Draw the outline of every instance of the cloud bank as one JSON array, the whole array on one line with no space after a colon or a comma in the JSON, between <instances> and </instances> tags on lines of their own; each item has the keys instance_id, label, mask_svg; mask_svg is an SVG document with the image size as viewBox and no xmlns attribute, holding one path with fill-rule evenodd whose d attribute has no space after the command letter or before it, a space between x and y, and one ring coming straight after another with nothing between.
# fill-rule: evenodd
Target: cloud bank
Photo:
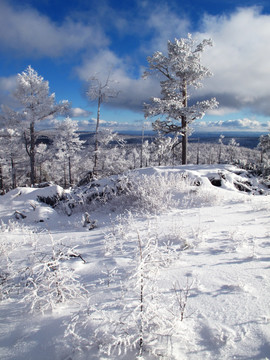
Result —
<instances>
[{"instance_id":1,"label":"cloud bank","mask_svg":"<svg viewBox=\"0 0 270 360\"><path fill-rule=\"evenodd\" d=\"M204 54L203 60L215 75L212 78L205 81L205 86L198 94L205 96L216 96L220 103L221 107L233 108L234 110L240 110L244 108L248 108L255 113L259 113L268 116L270 115L270 104L268 96L270 92L270 69L269 65L270 49L268 45L270 34L270 16L261 14L260 9L255 7L239 9L234 13L228 16L217 17L211 16L205 16L202 27L204 31L196 34L200 38L206 38L211 37L216 45Z\"/></svg>"},{"instance_id":2,"label":"cloud bank","mask_svg":"<svg viewBox=\"0 0 270 360\"><path fill-rule=\"evenodd\" d=\"M67 17L56 23L33 8L20 6L13 7L6 1L0 1L0 45L3 51L14 51L15 54L23 56L48 57L52 59L70 57L73 69L70 71L82 81L86 81L91 75L97 74L104 78L110 73L111 78L118 81L119 96L107 105L142 113L142 104L149 101L150 97L159 95L159 80L155 78L144 80L140 77L147 65L146 57L156 51L166 52L167 40L172 40L176 37L186 37L188 31L199 40L211 37L215 47L206 49L202 61L214 74L213 78L206 79L203 88L193 92L191 97L195 100L206 99L215 96L220 103L220 108L214 111L217 116L248 109L255 114L270 116L270 68L269 64L270 52L269 42L270 36L270 15L264 15L259 7L240 8L230 14L221 16L212 16L204 14L194 33L191 20L184 14L176 11L166 3L153 7L148 0L140 2L136 2L136 15L125 12L111 12L108 3L102 2L97 6L96 19L78 16ZM135 36L139 39L136 44L131 42L127 49L119 51L119 43L127 36ZM10 78L0 78L0 87L3 95L1 99L5 98ZM114 36L118 40L114 44Z\"/></svg>"},{"instance_id":3,"label":"cloud bank","mask_svg":"<svg viewBox=\"0 0 270 360\"><path fill-rule=\"evenodd\" d=\"M257 7L241 8L227 16L214 16L204 15L200 30L192 35L199 40L203 38L212 38L214 42L214 48L207 48L201 61L213 72L214 76L204 81L204 87L198 91L193 92L193 98L199 100L216 96L221 105L216 115L249 109L254 113L270 116L270 103L269 99L270 89L270 68L269 64L270 52L269 42L270 36L270 15L263 15ZM85 80L91 74L104 72L104 69L111 69L111 76L119 81L121 92L118 100L114 101L113 105L138 111L142 111L142 103L149 101L150 96L157 96L159 92L159 84L157 79L150 79L146 82L139 77L131 76L130 64L118 56L113 51L106 48L98 52L95 57L85 59L76 70L80 78ZM152 55L154 51L161 50L166 53L167 40L176 37L185 37L190 26L189 22L185 19L180 18L178 14L170 14L167 6L162 9L160 4L158 9L150 14L145 23L145 32L152 31L154 35L138 50L145 56ZM141 67L139 75L144 71Z\"/></svg>"},{"instance_id":4,"label":"cloud bank","mask_svg":"<svg viewBox=\"0 0 270 360\"><path fill-rule=\"evenodd\" d=\"M108 41L103 32L97 25L91 25L69 18L65 19L61 24L57 24L47 17L41 14L33 8L25 7L23 5L15 7L10 6L8 2L2 1L0 3L0 46L4 49L11 50L22 56L47 57L57 57L69 54L69 52L76 52L86 47L97 46L106 46Z\"/></svg>"},{"instance_id":5,"label":"cloud bank","mask_svg":"<svg viewBox=\"0 0 270 360\"><path fill-rule=\"evenodd\" d=\"M227 120L223 121L222 120L218 121L211 121L207 122L203 121L198 121L193 124L194 129L198 131L220 131L218 132L227 131L234 131L238 130L243 131L266 132L269 131L270 127L270 121L266 122L262 122L252 119L246 118L242 118L244 119Z\"/></svg>"}]
</instances>

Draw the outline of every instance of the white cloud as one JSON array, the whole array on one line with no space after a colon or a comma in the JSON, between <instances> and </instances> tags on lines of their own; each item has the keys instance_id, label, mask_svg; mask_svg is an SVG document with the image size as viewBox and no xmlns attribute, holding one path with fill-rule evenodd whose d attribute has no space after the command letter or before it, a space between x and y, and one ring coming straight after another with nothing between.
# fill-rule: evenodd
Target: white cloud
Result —
<instances>
[{"instance_id":1,"label":"white cloud","mask_svg":"<svg viewBox=\"0 0 270 360\"><path fill-rule=\"evenodd\" d=\"M270 15L261 14L259 8L253 7L239 9L234 13L228 16L205 16L203 24L203 31L195 35L200 38L206 38L211 37L215 45L213 48L207 49L203 57L203 61L210 69L214 73L213 77L205 81L205 88L199 91L200 95L216 96L222 106L234 109L249 108L255 112L270 115L270 102L267 96L270 92L270 69L269 65L270 49L268 45L270 37Z\"/></svg>"},{"instance_id":2,"label":"white cloud","mask_svg":"<svg viewBox=\"0 0 270 360\"><path fill-rule=\"evenodd\" d=\"M213 77L205 80L203 88L193 93L191 99L204 99L216 96L221 106L212 113L221 116L225 114L238 112L243 109L249 109L255 113L270 115L270 103L268 94L270 94L270 69L269 65L270 51L268 44L270 37L270 15L263 15L257 7L242 8L227 16L205 16L203 20L201 30L193 36L198 39L211 37L214 41L214 47L206 49L202 59L203 63L214 73ZM134 78L130 62L118 57L115 53L107 49L102 49L96 55L85 60L81 66L76 69L80 78L85 80L95 73L106 76L111 69L111 77L119 82L120 95L110 105L117 106L141 112L143 102L148 102L150 97L159 95L160 88L158 80L153 78L145 81L138 77ZM180 17L178 13L173 13L167 5L160 5L145 17L144 29L145 33L153 32L151 38L139 49L140 54L151 55L155 51L160 50L166 52L167 40L176 37L186 36L190 24L185 17Z\"/></svg>"},{"instance_id":3,"label":"white cloud","mask_svg":"<svg viewBox=\"0 0 270 360\"><path fill-rule=\"evenodd\" d=\"M151 5L151 11L149 11L149 17L144 25L149 32L151 32L151 41L145 46L144 44L143 49L147 55L152 55L153 52L159 51L166 52L167 50L167 40L174 40L174 38L185 37L189 31L191 25L189 20L182 11L181 16L175 12L165 3L157 5L153 8L153 2Z\"/></svg>"},{"instance_id":4,"label":"white cloud","mask_svg":"<svg viewBox=\"0 0 270 360\"><path fill-rule=\"evenodd\" d=\"M17 76L15 75L16 76L5 77L1 77L0 80L0 87L1 91L6 92L10 92L14 91L16 86Z\"/></svg>"},{"instance_id":5,"label":"white cloud","mask_svg":"<svg viewBox=\"0 0 270 360\"><path fill-rule=\"evenodd\" d=\"M118 81L119 96L108 105L137 111L141 111L143 103L149 101L150 97L159 95L160 88L158 79L151 78L145 81L139 77L144 70L137 67L135 72L133 66L148 55L152 55L154 51L162 51L166 54L167 40L172 40L176 37L185 37L188 31L191 31L191 23L185 15L176 12L167 4L158 4L153 8L147 0L137 3L141 13L134 19L130 16L125 19L123 13L119 14L115 12L111 14L108 8L99 10L95 24L78 21L68 18L60 23L56 23L32 8L20 6L12 7L8 2L1 0L0 5L0 45L3 49L11 49L24 55L49 56L53 57L65 55L69 53L73 56L76 51L83 50L84 61L74 70L79 78L85 81L92 75L97 74L103 81L111 70L111 78ZM270 68L269 64L270 52L269 42L270 36L270 15L263 15L258 7L241 8L227 16L213 16L205 15L198 32L193 35L199 39L211 37L214 41L215 47L206 49L202 61L214 73L213 77L205 81L205 87L193 93L191 99L203 99L215 96L220 103L219 109L213 110L210 114L219 116L249 108L254 112L270 116ZM101 18L102 10L105 17L110 18L109 25L100 24L108 30L112 23L113 16L115 27L124 39L126 34L138 35L142 42L135 55L135 48L131 47L132 53L129 58L122 58L112 51L113 47L108 48L108 40L98 24ZM12 89L12 80L1 78L0 83L0 89ZM74 116L85 116L74 108Z\"/></svg>"},{"instance_id":6,"label":"white cloud","mask_svg":"<svg viewBox=\"0 0 270 360\"><path fill-rule=\"evenodd\" d=\"M97 122L96 118L92 118L88 120L87 119L78 121L79 129L80 130L91 131L95 131L96 127L96 122ZM107 128L111 127L115 128L115 127L118 123L114 121L108 121L101 119L100 120L100 126L103 127L107 127Z\"/></svg>"},{"instance_id":7,"label":"white cloud","mask_svg":"<svg viewBox=\"0 0 270 360\"><path fill-rule=\"evenodd\" d=\"M113 121L109 121L101 119L100 118L99 122L101 126L108 127L113 126L117 124L117 122ZM96 125L97 121L97 119L96 118L92 118L91 121L91 123Z\"/></svg>"},{"instance_id":8,"label":"white cloud","mask_svg":"<svg viewBox=\"0 0 270 360\"><path fill-rule=\"evenodd\" d=\"M72 108L70 111L70 116L73 117L87 117L92 113L88 111L77 107L76 108Z\"/></svg>"},{"instance_id":9,"label":"white cloud","mask_svg":"<svg viewBox=\"0 0 270 360\"><path fill-rule=\"evenodd\" d=\"M235 107L219 106L219 107L208 111L207 113L208 115L217 116L222 116L233 113L237 112L239 110Z\"/></svg>"},{"instance_id":10,"label":"white cloud","mask_svg":"<svg viewBox=\"0 0 270 360\"><path fill-rule=\"evenodd\" d=\"M16 86L16 82L17 76L11 76L9 77L0 77L0 104L4 104L11 107L16 107L18 106L17 102L14 97L10 96L11 93L15 90Z\"/></svg>"},{"instance_id":11,"label":"white cloud","mask_svg":"<svg viewBox=\"0 0 270 360\"><path fill-rule=\"evenodd\" d=\"M100 29L96 26L84 24L71 19L67 19L60 25L53 22L47 17L33 9L20 6L13 8L6 1L1 1L0 6L0 44L2 48L12 50L23 55L46 56L55 57L79 50L85 47L107 45L108 41Z\"/></svg>"},{"instance_id":12,"label":"white cloud","mask_svg":"<svg viewBox=\"0 0 270 360\"><path fill-rule=\"evenodd\" d=\"M244 119L224 120L226 121L219 120L221 121L199 121L195 122L193 127L197 130L208 130L215 131L213 130L220 131L240 130L247 131L267 131L270 125L270 122L267 122L263 123L257 120L246 118L242 118Z\"/></svg>"}]
</instances>

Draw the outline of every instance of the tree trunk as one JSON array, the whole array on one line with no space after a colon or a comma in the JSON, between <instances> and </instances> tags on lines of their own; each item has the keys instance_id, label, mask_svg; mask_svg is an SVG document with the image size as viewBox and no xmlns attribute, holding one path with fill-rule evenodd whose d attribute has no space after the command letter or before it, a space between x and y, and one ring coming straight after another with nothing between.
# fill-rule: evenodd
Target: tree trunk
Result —
<instances>
[{"instance_id":1,"label":"tree trunk","mask_svg":"<svg viewBox=\"0 0 270 360\"><path fill-rule=\"evenodd\" d=\"M201 139L198 138L197 153L197 165L199 165L200 161L200 153L199 140Z\"/></svg>"},{"instance_id":2,"label":"tree trunk","mask_svg":"<svg viewBox=\"0 0 270 360\"><path fill-rule=\"evenodd\" d=\"M187 124L186 121L186 117L184 116L182 116L182 127L183 131L182 140L182 165L188 164L187 163L187 150L188 140L186 128Z\"/></svg>"},{"instance_id":3,"label":"tree trunk","mask_svg":"<svg viewBox=\"0 0 270 360\"><path fill-rule=\"evenodd\" d=\"M30 177L31 185L34 185L36 180L35 171L35 135L34 122L31 122L30 127L30 147L29 151L30 163Z\"/></svg>"},{"instance_id":4,"label":"tree trunk","mask_svg":"<svg viewBox=\"0 0 270 360\"><path fill-rule=\"evenodd\" d=\"M66 162L64 158L64 186L65 190L67 187L66 172Z\"/></svg>"},{"instance_id":5,"label":"tree trunk","mask_svg":"<svg viewBox=\"0 0 270 360\"><path fill-rule=\"evenodd\" d=\"M71 187L72 183L72 179L71 166L71 158L69 155L68 159L68 163L69 173L69 184Z\"/></svg>"},{"instance_id":6,"label":"tree trunk","mask_svg":"<svg viewBox=\"0 0 270 360\"><path fill-rule=\"evenodd\" d=\"M141 267L140 276L140 329L139 348L139 356L142 356L144 341L144 332L143 323L144 303L144 283L143 274L143 270ZM141 266L143 261L142 246L141 240L139 234L138 235L139 252L140 256L140 268Z\"/></svg>"},{"instance_id":7,"label":"tree trunk","mask_svg":"<svg viewBox=\"0 0 270 360\"><path fill-rule=\"evenodd\" d=\"M182 165L188 164L187 163L187 149L188 143L187 124L187 120L186 116L182 116L182 123L181 125L183 133L182 138ZM186 80L183 80L182 92L183 100L183 105L185 109L187 106L187 85Z\"/></svg>"},{"instance_id":8,"label":"tree trunk","mask_svg":"<svg viewBox=\"0 0 270 360\"><path fill-rule=\"evenodd\" d=\"M140 160L140 168L144 167L143 166L143 155L144 139L144 123L142 127L141 143L141 147Z\"/></svg>"},{"instance_id":9,"label":"tree trunk","mask_svg":"<svg viewBox=\"0 0 270 360\"><path fill-rule=\"evenodd\" d=\"M42 183L42 163L40 163L39 168L39 183Z\"/></svg>"},{"instance_id":10,"label":"tree trunk","mask_svg":"<svg viewBox=\"0 0 270 360\"><path fill-rule=\"evenodd\" d=\"M98 103L97 118L96 126L95 141L95 145L94 160L93 175L97 175L98 157L98 149L99 145L98 140L98 135L100 120L100 109L102 97L101 90L100 91L98 99Z\"/></svg>"},{"instance_id":11,"label":"tree trunk","mask_svg":"<svg viewBox=\"0 0 270 360\"><path fill-rule=\"evenodd\" d=\"M12 182L12 188L15 189L17 185L16 184L16 170L14 160L11 156L11 166Z\"/></svg>"},{"instance_id":12,"label":"tree trunk","mask_svg":"<svg viewBox=\"0 0 270 360\"><path fill-rule=\"evenodd\" d=\"M3 178L3 174L2 165L0 162L0 194L4 193L3 189L4 190Z\"/></svg>"},{"instance_id":13,"label":"tree trunk","mask_svg":"<svg viewBox=\"0 0 270 360\"><path fill-rule=\"evenodd\" d=\"M262 165L264 160L263 157L264 153L262 149L261 152L261 163Z\"/></svg>"}]
</instances>

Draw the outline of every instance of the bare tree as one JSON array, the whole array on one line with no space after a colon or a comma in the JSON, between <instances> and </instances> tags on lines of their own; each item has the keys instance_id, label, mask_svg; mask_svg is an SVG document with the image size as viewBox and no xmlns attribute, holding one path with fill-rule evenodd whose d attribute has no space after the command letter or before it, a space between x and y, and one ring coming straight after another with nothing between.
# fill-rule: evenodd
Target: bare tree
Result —
<instances>
[{"instance_id":1,"label":"bare tree","mask_svg":"<svg viewBox=\"0 0 270 360\"><path fill-rule=\"evenodd\" d=\"M98 162L99 137L100 117L100 112L101 104L108 101L113 98L117 97L119 92L114 89L111 85L116 83L116 81L110 79L110 72L107 78L104 83L95 75L91 77L88 81L88 89L86 93L87 97L91 100L98 100L97 116L96 123L95 138L94 161L93 174L95 175L97 174Z\"/></svg>"}]
</instances>

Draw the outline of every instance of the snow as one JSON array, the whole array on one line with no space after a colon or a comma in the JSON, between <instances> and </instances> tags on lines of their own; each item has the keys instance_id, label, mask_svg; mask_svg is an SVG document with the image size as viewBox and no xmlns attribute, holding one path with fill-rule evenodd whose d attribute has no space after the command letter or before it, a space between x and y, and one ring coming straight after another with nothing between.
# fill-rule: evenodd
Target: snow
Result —
<instances>
[{"instance_id":1,"label":"snow","mask_svg":"<svg viewBox=\"0 0 270 360\"><path fill-rule=\"evenodd\" d=\"M68 217L61 206L53 208L39 201L39 197L63 195L63 189L53 186L41 189L19 188L11 191L0 198L0 272L0 358L4 360L39 359L135 359L139 349L128 346L126 335L128 331L131 343L138 331L136 327L140 280L144 279L145 312L143 322L149 329L141 359L165 358L170 359L270 359L270 309L269 296L270 226L269 222L270 204L266 188L263 195L259 195L262 186L246 172L229 165L191 166L145 168L134 172L132 179L142 188L146 177L161 176L168 180L171 173L181 175L186 182L181 187L165 185L172 192L171 205L158 207L158 191L151 191L152 207L147 207L141 199L133 197L128 200L124 194L101 204L74 207ZM66 297L65 301L55 301L52 285L54 272L46 272L47 266L55 260L55 271L58 275L57 285ZM188 291L182 322L175 294L182 294L182 300ZM89 231L87 227L83 227L86 210L92 220L97 220L97 227ZM248 181L250 192L240 191L233 184ZM115 183L116 177L101 180L102 189ZM138 262L138 236L143 244L142 262ZM43 305L31 311L31 306L38 296ZM213 186L210 181L214 178L221 179L221 187ZM35 287L28 286L24 281L26 277L35 282ZM156 338L155 327L159 319L159 343ZM15 211L24 214L25 218L15 218ZM161 193L165 184L159 181ZM143 193L148 202L147 188ZM109 356L108 348L111 344L113 348Z\"/></svg>"}]
</instances>

